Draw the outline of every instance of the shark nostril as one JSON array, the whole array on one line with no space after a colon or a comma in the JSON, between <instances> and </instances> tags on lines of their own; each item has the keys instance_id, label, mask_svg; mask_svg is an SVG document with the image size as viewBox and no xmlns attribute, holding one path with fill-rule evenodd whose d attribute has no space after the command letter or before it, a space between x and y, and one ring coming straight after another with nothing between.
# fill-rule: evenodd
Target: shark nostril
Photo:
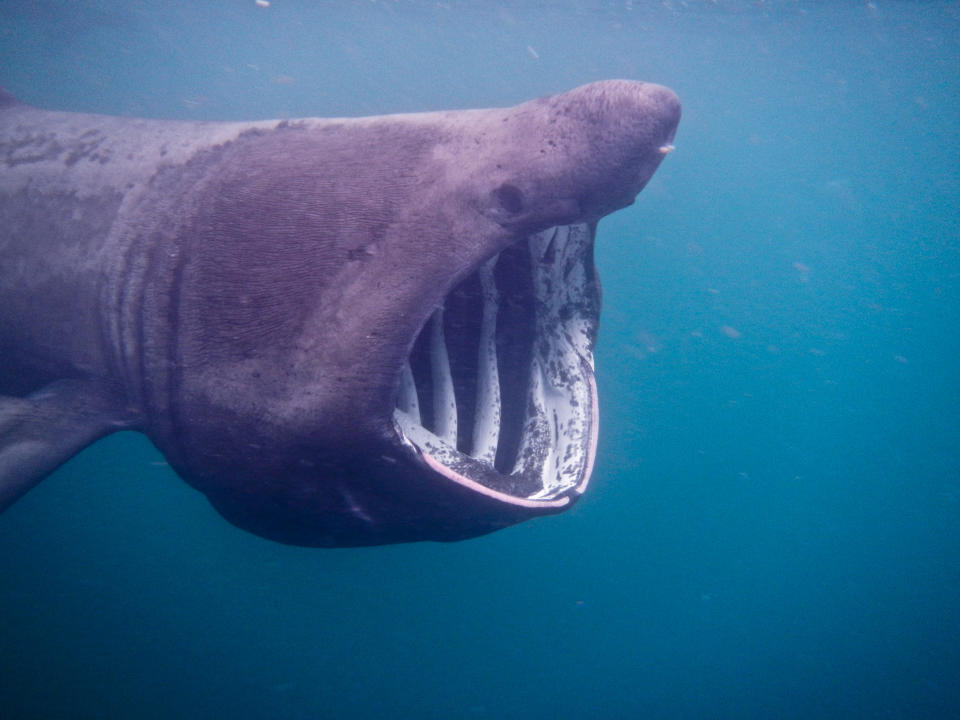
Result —
<instances>
[{"instance_id":1,"label":"shark nostril","mask_svg":"<svg viewBox=\"0 0 960 720\"><path fill-rule=\"evenodd\" d=\"M493 194L503 209L512 214L520 213L524 206L524 199L522 191L514 185L508 183L504 183L497 188Z\"/></svg>"}]
</instances>

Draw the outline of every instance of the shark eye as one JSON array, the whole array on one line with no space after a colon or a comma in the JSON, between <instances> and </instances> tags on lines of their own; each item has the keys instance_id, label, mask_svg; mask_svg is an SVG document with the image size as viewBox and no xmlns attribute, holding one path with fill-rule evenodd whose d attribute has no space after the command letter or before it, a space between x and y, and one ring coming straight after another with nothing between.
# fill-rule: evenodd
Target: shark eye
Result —
<instances>
[{"instance_id":1,"label":"shark eye","mask_svg":"<svg viewBox=\"0 0 960 720\"><path fill-rule=\"evenodd\" d=\"M521 190L512 184L505 183L498 187L493 193L494 196L504 210L512 214L519 213L523 208L524 199Z\"/></svg>"}]
</instances>

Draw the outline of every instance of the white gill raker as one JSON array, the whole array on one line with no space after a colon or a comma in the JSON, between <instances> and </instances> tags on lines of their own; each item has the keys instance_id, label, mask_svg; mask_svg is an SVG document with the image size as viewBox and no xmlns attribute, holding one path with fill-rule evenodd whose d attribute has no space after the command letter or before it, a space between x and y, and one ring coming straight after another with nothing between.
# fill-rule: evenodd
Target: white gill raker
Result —
<instances>
[{"instance_id":1,"label":"white gill raker","mask_svg":"<svg viewBox=\"0 0 960 720\"><path fill-rule=\"evenodd\" d=\"M473 457L493 466L496 455L500 431L501 415L501 399L496 342L496 320L499 304L499 299L494 277L494 268L499 256L495 256L478 268L478 273L482 295L482 315L478 348L476 414L474 422L472 451Z\"/></svg>"},{"instance_id":2,"label":"white gill raker","mask_svg":"<svg viewBox=\"0 0 960 720\"><path fill-rule=\"evenodd\" d=\"M564 277L564 285L568 290L568 296L572 296L578 290L582 300L582 295L592 280L588 275L588 269L583 263L575 261L590 252L591 237L589 231L585 225L570 226L567 238L561 254ZM592 328L588 316L581 313L575 313L565 324L570 341L578 356L587 363L592 372L594 366L591 346Z\"/></svg>"},{"instance_id":3,"label":"white gill raker","mask_svg":"<svg viewBox=\"0 0 960 720\"><path fill-rule=\"evenodd\" d=\"M554 451L552 446L542 447L554 435L548 425L550 421L544 392L543 371L539 361L535 356L531 363L527 402L530 412L526 419L522 433L522 438L518 448L516 461L512 474L522 474L525 470L530 471L523 464L532 458L540 460L539 466L533 469L536 475L543 479L550 468L554 466L553 455Z\"/></svg>"},{"instance_id":4,"label":"white gill raker","mask_svg":"<svg viewBox=\"0 0 960 720\"><path fill-rule=\"evenodd\" d=\"M552 421L545 392L544 382L545 378L538 345L535 344L533 357L531 361L527 399L528 414L524 426L513 473L519 474L533 470L541 480L541 488L530 497L549 494L555 484L552 476L555 465L554 455L555 450L551 442L554 436L553 430L549 425ZM551 244L563 228L553 227L528 237L528 247L531 258L531 268L536 300L536 338L550 342L552 338L543 335L544 325L550 322L551 318L545 317L546 309L544 296L548 291L545 285L549 286L548 270L544 268L544 257ZM539 460L539 467L527 468L523 465L533 459Z\"/></svg>"},{"instance_id":5,"label":"white gill raker","mask_svg":"<svg viewBox=\"0 0 960 720\"><path fill-rule=\"evenodd\" d=\"M401 371L400 386L398 397L397 407L411 418L411 420L419 424L421 421L417 391L409 359L404 364Z\"/></svg>"},{"instance_id":6,"label":"white gill raker","mask_svg":"<svg viewBox=\"0 0 960 720\"><path fill-rule=\"evenodd\" d=\"M529 246L534 266L542 262L545 254L551 243L557 237L558 233L566 231L566 226L554 226L529 237Z\"/></svg>"},{"instance_id":7,"label":"white gill raker","mask_svg":"<svg viewBox=\"0 0 960 720\"><path fill-rule=\"evenodd\" d=\"M434 426L434 434L454 448L457 446L457 410L453 382L443 326L444 313L443 308L438 308L432 316L430 353Z\"/></svg>"}]
</instances>

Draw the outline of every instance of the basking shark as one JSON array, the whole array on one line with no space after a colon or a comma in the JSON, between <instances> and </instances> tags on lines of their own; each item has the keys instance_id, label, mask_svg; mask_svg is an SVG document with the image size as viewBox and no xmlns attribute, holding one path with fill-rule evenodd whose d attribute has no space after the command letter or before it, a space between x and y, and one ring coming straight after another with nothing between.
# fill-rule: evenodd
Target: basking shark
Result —
<instances>
[{"instance_id":1,"label":"basking shark","mask_svg":"<svg viewBox=\"0 0 960 720\"><path fill-rule=\"evenodd\" d=\"M423 540L457 541L570 507L588 486L597 445L598 405L592 356L600 309L600 289L592 258L598 220L632 203L671 148L681 109L674 92L659 85L612 79L506 108L353 118L225 122L158 121L42 110L0 94L0 509L6 508L83 447L118 429L144 432L176 471L233 524L270 539L307 546L349 546Z\"/></svg>"}]
</instances>

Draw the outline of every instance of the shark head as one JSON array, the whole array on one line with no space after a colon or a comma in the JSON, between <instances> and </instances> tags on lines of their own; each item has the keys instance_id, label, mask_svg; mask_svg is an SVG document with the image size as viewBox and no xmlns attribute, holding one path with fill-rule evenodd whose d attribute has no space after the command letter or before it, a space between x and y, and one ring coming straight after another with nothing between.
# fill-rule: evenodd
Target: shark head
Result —
<instances>
[{"instance_id":1,"label":"shark head","mask_svg":"<svg viewBox=\"0 0 960 720\"><path fill-rule=\"evenodd\" d=\"M671 148L681 109L675 94L660 85L607 80L509 108L337 120L292 121L247 133L209 159L184 228L176 307L176 366L152 392L167 410L152 434L173 464L231 523L286 543L327 546L467 538L570 507L588 486L596 452L599 416L593 354L600 311L600 289L592 258L598 220L632 203Z\"/></svg>"}]
</instances>

